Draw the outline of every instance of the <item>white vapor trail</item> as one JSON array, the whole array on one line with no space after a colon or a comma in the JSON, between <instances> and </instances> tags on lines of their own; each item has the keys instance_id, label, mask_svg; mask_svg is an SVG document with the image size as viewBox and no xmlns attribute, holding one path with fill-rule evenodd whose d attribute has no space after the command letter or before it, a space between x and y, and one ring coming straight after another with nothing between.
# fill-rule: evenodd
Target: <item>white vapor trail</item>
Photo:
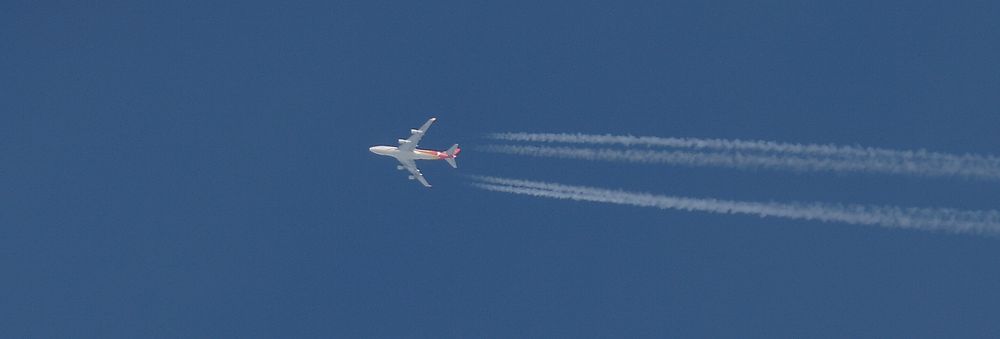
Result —
<instances>
[{"instance_id":1,"label":"white vapor trail","mask_svg":"<svg viewBox=\"0 0 1000 339\"><path fill-rule=\"evenodd\" d=\"M472 185L485 190L549 198L608 203L633 206L727 214L745 214L792 219L809 220L910 229L975 234L1000 234L1000 212L994 210L982 211L973 211L939 208L909 208L885 206L850 205L793 202L789 203L736 201L668 196L551 183L484 176L472 176L477 182Z\"/></svg>"},{"instance_id":2,"label":"white vapor trail","mask_svg":"<svg viewBox=\"0 0 1000 339\"><path fill-rule=\"evenodd\" d=\"M529 142L657 147L685 149L689 152L669 153L664 154L688 154L701 153L712 154L714 159L707 162L723 162L735 167L755 166L801 170L856 171L931 176L960 176L983 179L1000 180L1000 157L968 154L960 155L924 151L908 151L852 146L783 143L768 141L689 138L671 138L555 133L495 133L487 136L495 140ZM684 163L672 161L655 161L659 162ZM723 157L729 157L729 161L722 161Z\"/></svg>"},{"instance_id":3,"label":"white vapor trail","mask_svg":"<svg viewBox=\"0 0 1000 339\"><path fill-rule=\"evenodd\" d=\"M915 162L901 162L893 159L875 158L851 158L821 157L793 154L765 153L715 152L664 150L596 148L551 146L489 145L476 148L488 152L528 156L601 161L618 161L638 163L661 163L679 165L705 167L783 169L796 171L857 172L883 173L922 176L962 176L981 179L1000 180L1000 166L976 166L962 163L934 164Z\"/></svg>"}]
</instances>

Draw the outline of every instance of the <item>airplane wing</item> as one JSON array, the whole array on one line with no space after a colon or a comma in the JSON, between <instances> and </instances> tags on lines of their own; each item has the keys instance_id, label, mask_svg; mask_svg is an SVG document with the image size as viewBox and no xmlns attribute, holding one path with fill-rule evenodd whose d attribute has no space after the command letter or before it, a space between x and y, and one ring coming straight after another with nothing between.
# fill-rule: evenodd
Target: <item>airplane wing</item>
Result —
<instances>
[{"instance_id":1,"label":"airplane wing","mask_svg":"<svg viewBox=\"0 0 1000 339\"><path fill-rule=\"evenodd\" d=\"M437 118L431 118L426 122L424 123L420 129L411 129L411 136L405 140L401 140L400 144L398 148L401 151L413 151L417 146L422 137L436 119Z\"/></svg>"},{"instance_id":2,"label":"airplane wing","mask_svg":"<svg viewBox=\"0 0 1000 339\"><path fill-rule=\"evenodd\" d=\"M423 176L419 170L416 166L413 160L399 160L402 165L412 174L413 178L419 181L423 186L428 187L432 187Z\"/></svg>"}]
</instances>

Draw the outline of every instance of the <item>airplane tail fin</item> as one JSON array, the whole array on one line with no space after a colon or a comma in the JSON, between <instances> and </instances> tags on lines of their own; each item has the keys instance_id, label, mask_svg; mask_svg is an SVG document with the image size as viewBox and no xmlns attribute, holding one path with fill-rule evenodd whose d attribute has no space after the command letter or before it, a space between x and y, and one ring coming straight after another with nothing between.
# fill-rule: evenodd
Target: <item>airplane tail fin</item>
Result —
<instances>
[{"instance_id":1,"label":"airplane tail fin","mask_svg":"<svg viewBox=\"0 0 1000 339\"><path fill-rule=\"evenodd\" d=\"M449 157L444 159L454 168L457 168L457 164L455 160L455 159L461 151L461 150L458 145L459 144L455 144L452 146L445 152Z\"/></svg>"}]
</instances>

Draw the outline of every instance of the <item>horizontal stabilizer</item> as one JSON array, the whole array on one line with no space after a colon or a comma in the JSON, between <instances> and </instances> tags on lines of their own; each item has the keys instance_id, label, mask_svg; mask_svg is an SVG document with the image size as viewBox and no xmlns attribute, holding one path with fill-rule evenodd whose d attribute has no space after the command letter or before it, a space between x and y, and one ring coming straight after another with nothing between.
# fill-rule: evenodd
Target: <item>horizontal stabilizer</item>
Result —
<instances>
[{"instance_id":1,"label":"horizontal stabilizer","mask_svg":"<svg viewBox=\"0 0 1000 339\"><path fill-rule=\"evenodd\" d=\"M459 144L455 144L452 146L445 152L449 157L444 159L454 168L457 168L457 164L455 160L455 159L461 151L461 150L458 145Z\"/></svg>"}]
</instances>

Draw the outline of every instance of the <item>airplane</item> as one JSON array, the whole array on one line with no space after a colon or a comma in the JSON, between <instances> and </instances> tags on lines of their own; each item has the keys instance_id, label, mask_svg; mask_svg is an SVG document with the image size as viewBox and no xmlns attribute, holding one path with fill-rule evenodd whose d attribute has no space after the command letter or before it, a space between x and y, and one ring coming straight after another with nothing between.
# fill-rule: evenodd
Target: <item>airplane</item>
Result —
<instances>
[{"instance_id":1,"label":"airplane","mask_svg":"<svg viewBox=\"0 0 1000 339\"><path fill-rule=\"evenodd\" d=\"M411 129L411 136L407 139L398 139L399 147L387 146L374 146L369 148L370 152L380 155L395 157L401 164L396 166L398 170L407 170L412 174L407 177L411 180L416 180L426 187L431 187L420 171L416 166L414 160L444 160L454 168L457 168L456 159L461 150L456 143L444 152L432 150L416 149L417 145L430 126L437 118L431 118L418 129Z\"/></svg>"}]
</instances>

